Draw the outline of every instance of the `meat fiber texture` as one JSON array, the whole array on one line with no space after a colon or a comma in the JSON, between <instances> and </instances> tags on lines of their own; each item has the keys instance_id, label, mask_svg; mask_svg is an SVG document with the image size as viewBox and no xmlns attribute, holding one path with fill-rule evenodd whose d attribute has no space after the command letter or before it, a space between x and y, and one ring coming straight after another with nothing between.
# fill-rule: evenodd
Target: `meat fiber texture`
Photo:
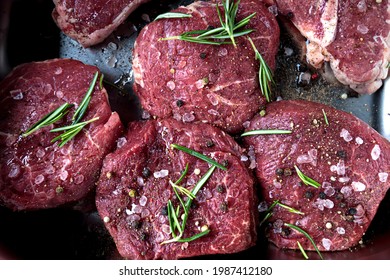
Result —
<instances>
[{"instance_id":1,"label":"meat fiber texture","mask_svg":"<svg viewBox=\"0 0 390 280\"><path fill-rule=\"evenodd\" d=\"M112 236L121 255L128 259L177 259L210 254L223 254L239 252L256 244L256 200L253 177L241 160L242 150L231 137L218 129L207 124L184 124L173 119L167 119L160 121L135 122L130 124L127 136L118 140L118 149L105 158L100 179L97 186L96 203L99 213ZM221 163L227 163L227 171L217 168L198 193L190 209L183 239L199 233L205 225L211 230L207 235L190 242L161 244L172 238L167 215L167 202L171 199L174 207L180 205L169 182L178 180L187 163L190 169L180 185L191 190L210 167L208 163L193 156L170 147L173 143L188 147L205 155Z\"/></svg>"},{"instance_id":2,"label":"meat fiber texture","mask_svg":"<svg viewBox=\"0 0 390 280\"><path fill-rule=\"evenodd\" d=\"M84 47L89 47L97 44L101 42L111 34L120 24L124 22L129 15L131 13L142 4L149 1L147 0L63 0L52 0L55 4L55 8L52 13L53 19L61 30L68 36L76 40Z\"/></svg>"},{"instance_id":3,"label":"meat fiber texture","mask_svg":"<svg viewBox=\"0 0 390 280\"><path fill-rule=\"evenodd\" d=\"M49 208L80 200L92 189L98 178L103 158L114 146L117 138L122 129L120 119L116 113L112 113L108 101L106 90L97 84L94 89L87 111L81 121L99 117L98 120L88 125L77 135L61 148L50 140L59 134L49 132L50 129L67 125L71 123L71 118L75 109L71 109L66 117L52 125L43 128L26 137L21 137L22 133L47 114L66 102L76 104L80 104L95 74L98 69L75 60L65 59L55 59L41 62L35 62L21 65L13 70L0 84L0 203L14 210L27 210Z\"/></svg>"},{"instance_id":4,"label":"meat fiber texture","mask_svg":"<svg viewBox=\"0 0 390 280\"><path fill-rule=\"evenodd\" d=\"M237 48L232 45L210 45L174 40L162 40L160 39L179 35L184 32L195 30L204 30L211 26L216 27L220 26L215 4L206 2L195 2L187 7L180 7L174 11L192 15L192 18L170 19L164 19L153 22L145 27L141 32L135 43L133 55L134 90L139 97L143 108L153 115L161 118L172 117L187 123L196 122L210 123L230 133L236 133L243 130L243 123L251 119L261 106L265 104L265 99L260 91L258 78L259 62L255 60L255 53L246 36L236 38ZM249 35L271 69L275 69L275 56L277 52L279 41L279 28L274 16L261 3L249 1L241 1L237 15L236 22L256 12L256 16L252 18L246 28L255 30Z\"/></svg>"},{"instance_id":5,"label":"meat fiber texture","mask_svg":"<svg viewBox=\"0 0 390 280\"><path fill-rule=\"evenodd\" d=\"M389 188L390 154L390 143L366 124L352 115L321 104L305 101L280 101L268 105L266 117L257 116L253 119L248 130L261 129L278 129L291 130L292 134L278 135L266 135L248 136L244 140L255 153L256 171L264 201L259 203L259 210L264 211L276 200L303 213L297 214L277 205L272 210L273 215L268 221L267 233L269 240L281 248L297 249L297 240L308 250L314 249L309 240L301 233L288 227L285 223L296 225L308 233L313 239L319 250L326 251L344 250L357 244L362 237L374 217L380 203ZM321 184L319 188L304 184L297 175L294 165L304 174ZM326 124L323 109L329 124Z\"/></svg>"},{"instance_id":6,"label":"meat fiber texture","mask_svg":"<svg viewBox=\"0 0 390 280\"><path fill-rule=\"evenodd\" d=\"M363 94L372 94L381 87L383 79L388 77L388 62L390 58L390 6L387 0L380 1L372 0L327 0L315 1L277 0L272 2L276 2L279 13L288 17L304 36L308 39L307 46L307 61L315 67L320 68L324 61L328 61L335 76L341 83L348 85L357 92Z\"/></svg>"}]
</instances>

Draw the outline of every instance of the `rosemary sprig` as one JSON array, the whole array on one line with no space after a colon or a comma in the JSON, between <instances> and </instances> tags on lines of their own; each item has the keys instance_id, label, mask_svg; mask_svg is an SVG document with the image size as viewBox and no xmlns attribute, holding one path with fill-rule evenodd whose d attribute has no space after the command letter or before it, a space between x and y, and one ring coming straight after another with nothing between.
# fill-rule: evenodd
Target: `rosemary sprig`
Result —
<instances>
[{"instance_id":1,"label":"rosemary sprig","mask_svg":"<svg viewBox=\"0 0 390 280\"><path fill-rule=\"evenodd\" d=\"M226 167L222 165L210 158L200 153L186 147L176 144L171 144L171 148L177 149L187 153L198 158L207 162L221 169L226 171L227 169Z\"/></svg>"},{"instance_id":2,"label":"rosemary sprig","mask_svg":"<svg viewBox=\"0 0 390 280\"><path fill-rule=\"evenodd\" d=\"M302 246L298 240L297 243L297 244L301 252L305 259L308 259L308 257L303 247Z\"/></svg>"},{"instance_id":3,"label":"rosemary sprig","mask_svg":"<svg viewBox=\"0 0 390 280\"><path fill-rule=\"evenodd\" d=\"M322 109L322 111L324 118L326 124L329 125L328 119L326 113L324 109Z\"/></svg>"},{"instance_id":4,"label":"rosemary sprig","mask_svg":"<svg viewBox=\"0 0 390 280\"><path fill-rule=\"evenodd\" d=\"M317 252L321 259L323 259L323 257L320 252L314 241L310 235L305 231L299 227L292 224L286 223L284 223L284 225L293 229L301 233L310 241Z\"/></svg>"},{"instance_id":5,"label":"rosemary sprig","mask_svg":"<svg viewBox=\"0 0 390 280\"><path fill-rule=\"evenodd\" d=\"M294 164L295 169L297 173L297 174L301 180L305 185L309 185L315 187L315 188L319 188L321 185L320 183L302 173L299 168L295 165Z\"/></svg>"},{"instance_id":6,"label":"rosemary sprig","mask_svg":"<svg viewBox=\"0 0 390 280\"><path fill-rule=\"evenodd\" d=\"M271 130L253 130L245 132L242 134L240 135L243 136L262 135L266 135L283 134L290 134L293 132L289 130L281 130L275 129L277 130L273 130L269 129Z\"/></svg>"},{"instance_id":7,"label":"rosemary sprig","mask_svg":"<svg viewBox=\"0 0 390 280\"><path fill-rule=\"evenodd\" d=\"M97 71L94 76L92 81L91 82L86 94L85 95L82 101L79 105L72 118L72 124L75 124L79 122L83 116L86 111L88 106L91 99L91 95L97 81L98 75L98 71Z\"/></svg>"},{"instance_id":8,"label":"rosemary sprig","mask_svg":"<svg viewBox=\"0 0 390 280\"><path fill-rule=\"evenodd\" d=\"M182 33L181 35L168 37L164 38L160 38L160 40L170 40L174 39L203 44L221 45L222 44L233 44L236 48L236 43L234 38L241 36L247 35L253 31L252 29L239 30L248 24L251 18L255 16L256 13L253 13L240 21L241 22L235 23L235 20L237 13L240 0L236 2L227 0L222 2L223 12L224 16L223 17L218 4L216 6L218 16L221 26L219 27L208 30L196 30ZM225 41L225 39L230 39L230 41Z\"/></svg>"},{"instance_id":9,"label":"rosemary sprig","mask_svg":"<svg viewBox=\"0 0 390 280\"><path fill-rule=\"evenodd\" d=\"M262 93L266 98L267 102L270 102L270 96L271 92L270 83L275 83L273 78L271 69L269 67L258 50L257 49L252 40L249 36L248 38L249 42L250 42L255 53L255 60L259 60L260 64L259 69L259 73L258 75L260 87Z\"/></svg>"},{"instance_id":10,"label":"rosemary sprig","mask_svg":"<svg viewBox=\"0 0 390 280\"><path fill-rule=\"evenodd\" d=\"M289 206L281 203L278 201L276 201L276 205L277 205L288 210L288 211L292 213L301 215L305 215L306 214Z\"/></svg>"},{"instance_id":11,"label":"rosemary sprig","mask_svg":"<svg viewBox=\"0 0 390 280\"><path fill-rule=\"evenodd\" d=\"M154 20L156 20L155 21L160 19L177 18L191 18L192 16L191 14L187 14L175 12L169 12L158 15Z\"/></svg>"},{"instance_id":12,"label":"rosemary sprig","mask_svg":"<svg viewBox=\"0 0 390 280\"><path fill-rule=\"evenodd\" d=\"M180 224L178 217L180 213L180 205L176 212L170 199L167 206L168 210L168 219L170 226L171 231L173 238L162 242L161 244L166 244L176 242L187 242L192 241L205 235L211 231L208 229L200 233L194 235L188 238L182 238L185 229L189 214L189 211L193 200L190 196L185 203L178 194L175 188L173 188L176 195L180 202L183 213L182 223ZM212 166L202 177L191 192L193 197L196 197L197 192L201 189L210 177L216 168L216 166ZM176 235L176 229L179 232Z\"/></svg>"},{"instance_id":13,"label":"rosemary sprig","mask_svg":"<svg viewBox=\"0 0 390 280\"><path fill-rule=\"evenodd\" d=\"M36 131L57 121L66 115L69 111L68 109L72 107L73 105L74 104L65 103L59 107L48 114L44 116L44 117L34 124L21 135L24 137L26 137Z\"/></svg>"},{"instance_id":14,"label":"rosemary sprig","mask_svg":"<svg viewBox=\"0 0 390 280\"><path fill-rule=\"evenodd\" d=\"M83 122L63 127L61 127L50 130L50 132L55 132L66 131L50 141L53 143L60 140L59 147L63 146L81 131L86 125L99 119L99 117L97 117L90 120Z\"/></svg>"},{"instance_id":15,"label":"rosemary sprig","mask_svg":"<svg viewBox=\"0 0 390 280\"><path fill-rule=\"evenodd\" d=\"M99 84L99 89L102 90L103 88L104 74L102 73L100 77Z\"/></svg>"}]
</instances>

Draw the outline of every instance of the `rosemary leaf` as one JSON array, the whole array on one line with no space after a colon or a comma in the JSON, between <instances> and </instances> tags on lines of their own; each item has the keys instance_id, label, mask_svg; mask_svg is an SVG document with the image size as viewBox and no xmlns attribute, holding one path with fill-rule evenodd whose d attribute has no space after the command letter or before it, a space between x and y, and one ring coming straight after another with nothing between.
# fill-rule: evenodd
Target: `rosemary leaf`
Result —
<instances>
[{"instance_id":1,"label":"rosemary leaf","mask_svg":"<svg viewBox=\"0 0 390 280\"><path fill-rule=\"evenodd\" d=\"M308 259L308 257L303 247L302 246L298 240L297 243L297 244L301 252L305 259Z\"/></svg>"},{"instance_id":2,"label":"rosemary leaf","mask_svg":"<svg viewBox=\"0 0 390 280\"><path fill-rule=\"evenodd\" d=\"M269 67L264 60L262 56L259 51L258 51L251 38L249 36L248 38L249 42L250 42L255 53L255 60L259 60L260 64L259 69L259 78L260 88L262 92L262 93L266 98L267 102L270 102L270 93L271 95L270 83L274 83L272 72Z\"/></svg>"},{"instance_id":3,"label":"rosemary leaf","mask_svg":"<svg viewBox=\"0 0 390 280\"><path fill-rule=\"evenodd\" d=\"M99 119L99 117L97 117L90 120L72 125L63 127L56 128L51 130L50 132L53 132L66 131L50 141L53 143L57 141L60 140L62 141L59 143L59 147L63 146L80 132L86 125Z\"/></svg>"},{"instance_id":4,"label":"rosemary leaf","mask_svg":"<svg viewBox=\"0 0 390 280\"><path fill-rule=\"evenodd\" d=\"M103 87L104 73L103 75L102 73L100 77L99 86L100 90L104 89L103 88Z\"/></svg>"},{"instance_id":5,"label":"rosemary leaf","mask_svg":"<svg viewBox=\"0 0 390 280\"><path fill-rule=\"evenodd\" d=\"M270 218L273 214L272 212L268 212L261 222L260 223L259 225L262 226L262 224Z\"/></svg>"},{"instance_id":6,"label":"rosemary leaf","mask_svg":"<svg viewBox=\"0 0 390 280\"><path fill-rule=\"evenodd\" d=\"M194 235L188 238L182 238L176 241L179 242L190 242L195 240L208 234L209 232L210 234L210 230L208 229L204 231Z\"/></svg>"},{"instance_id":7,"label":"rosemary leaf","mask_svg":"<svg viewBox=\"0 0 390 280\"><path fill-rule=\"evenodd\" d=\"M174 183L177 185L181 183L181 182L184 178L188 172L189 168L189 164L187 163L185 168L178 180Z\"/></svg>"},{"instance_id":8,"label":"rosemary leaf","mask_svg":"<svg viewBox=\"0 0 390 280\"><path fill-rule=\"evenodd\" d=\"M284 225L293 229L301 233L310 241L317 252L321 259L323 259L323 258L317 246L311 236L305 231L299 227L292 224L286 223L284 223Z\"/></svg>"},{"instance_id":9,"label":"rosemary leaf","mask_svg":"<svg viewBox=\"0 0 390 280\"><path fill-rule=\"evenodd\" d=\"M73 122L71 123L74 124L78 123L85 113L91 99L91 95L97 81L98 75L98 70L95 74L93 79L90 84L89 88L82 101L79 105L72 118Z\"/></svg>"},{"instance_id":10,"label":"rosemary leaf","mask_svg":"<svg viewBox=\"0 0 390 280\"><path fill-rule=\"evenodd\" d=\"M169 181L170 185L172 186L174 190L178 190L179 191L188 197L192 199L195 199L195 197L190 190L187 189L181 186L176 184L171 181Z\"/></svg>"},{"instance_id":11,"label":"rosemary leaf","mask_svg":"<svg viewBox=\"0 0 390 280\"><path fill-rule=\"evenodd\" d=\"M290 212L295 214L304 215L306 214L289 206L281 203L277 201L277 203L276 204L281 207L286 209Z\"/></svg>"},{"instance_id":12,"label":"rosemary leaf","mask_svg":"<svg viewBox=\"0 0 390 280\"><path fill-rule=\"evenodd\" d=\"M275 129L277 130L273 130L269 129L271 130L253 130L245 132L242 134L240 135L243 136L262 135L267 135L284 134L290 134L293 132L289 130L281 130Z\"/></svg>"},{"instance_id":13,"label":"rosemary leaf","mask_svg":"<svg viewBox=\"0 0 390 280\"><path fill-rule=\"evenodd\" d=\"M239 22L235 23L236 16L238 11L239 0L236 2L227 0L222 2L223 13L221 11L218 4L216 6L218 16L221 26L210 30L196 30L182 33L181 35L168 37L158 39L163 41L166 40L179 40L196 43L203 44L219 45L226 44L233 44L236 48L236 43L234 38L246 35L254 31L252 29L240 30L238 29L244 28L248 24L250 20L256 13L251 14ZM225 41L225 39L230 39L230 41Z\"/></svg>"},{"instance_id":14,"label":"rosemary leaf","mask_svg":"<svg viewBox=\"0 0 390 280\"><path fill-rule=\"evenodd\" d=\"M74 104L65 103L59 107L43 117L39 121L34 124L22 134L23 138L33 133L39 129L54 123L66 115L69 111L68 109L72 107L73 105Z\"/></svg>"},{"instance_id":15,"label":"rosemary leaf","mask_svg":"<svg viewBox=\"0 0 390 280\"><path fill-rule=\"evenodd\" d=\"M328 119L324 109L322 109L323 114L324 118L326 124L329 125Z\"/></svg>"},{"instance_id":16,"label":"rosemary leaf","mask_svg":"<svg viewBox=\"0 0 390 280\"><path fill-rule=\"evenodd\" d=\"M298 175L301 180L305 185L309 185L315 187L315 188L319 188L321 185L320 183L302 173L299 168L295 165L294 166L296 171Z\"/></svg>"},{"instance_id":17,"label":"rosemary leaf","mask_svg":"<svg viewBox=\"0 0 390 280\"><path fill-rule=\"evenodd\" d=\"M190 18L193 16L189 14L180 13L176 12L168 12L159 15L153 20L155 21L161 19L178 18Z\"/></svg>"},{"instance_id":18,"label":"rosemary leaf","mask_svg":"<svg viewBox=\"0 0 390 280\"><path fill-rule=\"evenodd\" d=\"M206 156L193 150L183 146L181 146L177 144L171 144L171 147L182 151L187 153L198 158L207 162L221 169L226 171L227 169L227 168L217 162Z\"/></svg>"}]
</instances>

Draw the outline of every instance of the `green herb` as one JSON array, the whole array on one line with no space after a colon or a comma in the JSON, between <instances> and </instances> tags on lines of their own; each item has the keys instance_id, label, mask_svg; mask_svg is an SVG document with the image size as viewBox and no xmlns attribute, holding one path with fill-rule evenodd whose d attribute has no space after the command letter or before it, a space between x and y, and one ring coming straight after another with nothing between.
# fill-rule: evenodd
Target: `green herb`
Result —
<instances>
[{"instance_id":1,"label":"green herb","mask_svg":"<svg viewBox=\"0 0 390 280\"><path fill-rule=\"evenodd\" d=\"M240 136L244 136L261 135L266 135L283 134L290 134L293 132L289 130L273 130L269 129L271 130L254 130L245 132Z\"/></svg>"},{"instance_id":2,"label":"green herb","mask_svg":"<svg viewBox=\"0 0 390 280\"><path fill-rule=\"evenodd\" d=\"M189 14L188 14L173 12L169 12L159 15L154 19L155 21L161 19L178 18L190 18L193 16Z\"/></svg>"},{"instance_id":3,"label":"green herb","mask_svg":"<svg viewBox=\"0 0 390 280\"><path fill-rule=\"evenodd\" d=\"M171 144L171 147L182 151L187 153L198 158L207 162L221 169L226 171L227 169L227 168L217 162L206 156L193 150L183 146L181 146L177 144Z\"/></svg>"},{"instance_id":4,"label":"green herb","mask_svg":"<svg viewBox=\"0 0 390 280\"><path fill-rule=\"evenodd\" d=\"M303 247L302 246L298 240L297 243L297 244L301 252L305 259L308 259L308 257Z\"/></svg>"},{"instance_id":5,"label":"green herb","mask_svg":"<svg viewBox=\"0 0 390 280\"><path fill-rule=\"evenodd\" d=\"M309 185L314 187L317 188L321 186L322 185L313 179L303 174L295 164L294 166L296 171L299 177L305 185Z\"/></svg>"},{"instance_id":6,"label":"green herb","mask_svg":"<svg viewBox=\"0 0 390 280\"><path fill-rule=\"evenodd\" d=\"M75 124L69 126L61 127L50 130L50 132L53 132L66 131L50 141L53 143L60 140L59 147L63 146L80 132L86 125L99 119L99 117L97 117L90 120L83 122Z\"/></svg>"},{"instance_id":7,"label":"green herb","mask_svg":"<svg viewBox=\"0 0 390 280\"><path fill-rule=\"evenodd\" d=\"M319 250L311 236L305 231L297 226L288 223L284 223L284 225L293 229L301 233L310 241L317 252L321 259L323 259L323 258Z\"/></svg>"},{"instance_id":8,"label":"green herb","mask_svg":"<svg viewBox=\"0 0 390 280\"><path fill-rule=\"evenodd\" d=\"M220 45L223 44L233 44L236 48L236 43L234 38L241 36L247 35L253 31L252 29L239 30L248 24L251 18L255 16L256 13L253 13L237 23L235 23L235 19L238 11L239 0L236 2L227 0L222 2L222 6L224 10L224 15L223 17L218 5L217 3L216 7L219 19L222 26L208 30L196 30L182 33L181 35L164 38L159 39L162 40L170 40L174 39L197 43L204 44ZM230 41L225 41L225 39L230 39Z\"/></svg>"},{"instance_id":9,"label":"green herb","mask_svg":"<svg viewBox=\"0 0 390 280\"><path fill-rule=\"evenodd\" d=\"M212 166L202 177L191 192L191 197L190 195L185 203L178 193L175 187L173 187L174 191L176 195L179 200L181 207L179 205L175 211L175 209L170 199L167 206L168 210L168 219L171 231L173 238L162 242L161 244L166 244L174 242L190 242L207 234L211 231L208 229L200 233L194 235L188 238L182 238L185 229L189 214L189 211L193 200L196 196L197 192L201 189L210 177L216 168L216 166ZM184 212L182 216L182 223L179 222L180 209ZM176 183L181 179L179 179ZM178 234L175 233L178 232Z\"/></svg>"},{"instance_id":10,"label":"green herb","mask_svg":"<svg viewBox=\"0 0 390 280\"><path fill-rule=\"evenodd\" d=\"M59 107L48 114L44 116L44 117L34 124L21 135L25 137L31 134L39 129L54 123L64 117L69 111L68 109L72 107L73 105L74 104L65 103Z\"/></svg>"},{"instance_id":11,"label":"green herb","mask_svg":"<svg viewBox=\"0 0 390 280\"><path fill-rule=\"evenodd\" d=\"M304 215L306 214L302 212L291 207L281 203L278 201L277 200L276 204L281 207L286 209L290 212L295 214Z\"/></svg>"},{"instance_id":12,"label":"green herb","mask_svg":"<svg viewBox=\"0 0 390 280\"><path fill-rule=\"evenodd\" d=\"M272 212L268 212L261 222L260 223L259 225L262 226L262 224L270 218L273 214Z\"/></svg>"},{"instance_id":13,"label":"green herb","mask_svg":"<svg viewBox=\"0 0 390 280\"><path fill-rule=\"evenodd\" d=\"M79 105L72 118L73 121L72 124L75 124L79 122L85 113L91 99L91 95L95 86L98 76L98 70L95 74L93 79L90 84L89 88L82 101Z\"/></svg>"},{"instance_id":14,"label":"green herb","mask_svg":"<svg viewBox=\"0 0 390 280\"><path fill-rule=\"evenodd\" d=\"M390 61L389 61L386 67L386 68L390 68Z\"/></svg>"},{"instance_id":15,"label":"green herb","mask_svg":"<svg viewBox=\"0 0 390 280\"><path fill-rule=\"evenodd\" d=\"M259 60L260 64L259 69L259 73L258 75L260 87L262 93L266 98L267 102L270 102L270 96L271 92L270 83L274 83L274 81L271 70L254 44L251 38L249 36L248 39L251 44L253 49L254 49L255 55L256 60Z\"/></svg>"},{"instance_id":16,"label":"green herb","mask_svg":"<svg viewBox=\"0 0 390 280\"><path fill-rule=\"evenodd\" d=\"M326 124L329 125L328 119L324 109L322 109L323 114L324 118Z\"/></svg>"},{"instance_id":17,"label":"green herb","mask_svg":"<svg viewBox=\"0 0 390 280\"><path fill-rule=\"evenodd\" d=\"M99 82L99 87L101 91L103 88L104 74L101 74Z\"/></svg>"},{"instance_id":18,"label":"green herb","mask_svg":"<svg viewBox=\"0 0 390 280\"><path fill-rule=\"evenodd\" d=\"M186 188L176 184L171 181L169 181L170 185L175 189L180 191L180 192L184 194L188 197L192 199L195 199L195 197L190 190L186 189Z\"/></svg>"}]
</instances>

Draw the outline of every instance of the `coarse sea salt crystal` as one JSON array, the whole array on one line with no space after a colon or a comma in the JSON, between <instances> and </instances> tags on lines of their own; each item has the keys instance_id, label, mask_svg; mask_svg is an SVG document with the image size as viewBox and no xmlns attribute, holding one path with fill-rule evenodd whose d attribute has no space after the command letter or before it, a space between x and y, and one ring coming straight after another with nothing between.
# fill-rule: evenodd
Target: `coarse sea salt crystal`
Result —
<instances>
[{"instance_id":1,"label":"coarse sea salt crystal","mask_svg":"<svg viewBox=\"0 0 390 280\"><path fill-rule=\"evenodd\" d=\"M351 184L352 187L354 191L358 191L360 192L365 190L366 189L366 185L360 182L356 182L354 180Z\"/></svg>"},{"instance_id":2,"label":"coarse sea salt crystal","mask_svg":"<svg viewBox=\"0 0 390 280\"><path fill-rule=\"evenodd\" d=\"M183 113L182 120L184 122L191 122L195 120L195 118L194 114L190 113L185 113L184 115Z\"/></svg>"},{"instance_id":3,"label":"coarse sea salt crystal","mask_svg":"<svg viewBox=\"0 0 390 280\"><path fill-rule=\"evenodd\" d=\"M337 233L341 235L345 234L345 229L342 227L337 227L336 229Z\"/></svg>"},{"instance_id":4,"label":"coarse sea salt crystal","mask_svg":"<svg viewBox=\"0 0 390 280\"><path fill-rule=\"evenodd\" d=\"M349 131L343 128L340 133L340 137L342 137L346 142L350 142L353 138L350 134Z\"/></svg>"},{"instance_id":5,"label":"coarse sea salt crystal","mask_svg":"<svg viewBox=\"0 0 390 280\"><path fill-rule=\"evenodd\" d=\"M258 207L258 211L260 212L264 212L268 210L268 205L266 201L263 201L259 203Z\"/></svg>"},{"instance_id":6,"label":"coarse sea salt crystal","mask_svg":"<svg viewBox=\"0 0 390 280\"><path fill-rule=\"evenodd\" d=\"M341 183L345 183L350 181L350 178L348 177L341 177L337 180Z\"/></svg>"},{"instance_id":7,"label":"coarse sea salt crystal","mask_svg":"<svg viewBox=\"0 0 390 280\"><path fill-rule=\"evenodd\" d=\"M44 180L44 176L42 174L38 174L40 175L36 176L35 181L34 179L35 184L41 184Z\"/></svg>"},{"instance_id":8,"label":"coarse sea salt crystal","mask_svg":"<svg viewBox=\"0 0 390 280\"><path fill-rule=\"evenodd\" d=\"M118 137L117 144L117 148L121 148L122 147L127 143L127 139L124 137L120 137L119 139Z\"/></svg>"},{"instance_id":9,"label":"coarse sea salt crystal","mask_svg":"<svg viewBox=\"0 0 390 280\"><path fill-rule=\"evenodd\" d=\"M378 173L379 181L381 182L385 182L383 183L387 182L388 177L388 173L383 172L379 172L381 173Z\"/></svg>"},{"instance_id":10,"label":"coarse sea salt crystal","mask_svg":"<svg viewBox=\"0 0 390 280\"><path fill-rule=\"evenodd\" d=\"M158 171L154 172L153 176L156 178L164 178L164 177L168 176L169 172L168 170L163 170L165 169Z\"/></svg>"},{"instance_id":11,"label":"coarse sea salt crystal","mask_svg":"<svg viewBox=\"0 0 390 280\"><path fill-rule=\"evenodd\" d=\"M333 208L334 206L334 202L328 199L325 199L323 203L324 207L325 207L329 209Z\"/></svg>"},{"instance_id":12,"label":"coarse sea salt crystal","mask_svg":"<svg viewBox=\"0 0 390 280\"><path fill-rule=\"evenodd\" d=\"M20 173L21 169L20 171L20 166L16 164L11 164L10 166L10 170L8 174L8 177L12 178L16 178Z\"/></svg>"},{"instance_id":13,"label":"coarse sea salt crystal","mask_svg":"<svg viewBox=\"0 0 390 280\"><path fill-rule=\"evenodd\" d=\"M379 158L381 151L380 147L378 147L380 146L376 144L373 148L371 152L371 156L373 160L377 160Z\"/></svg>"},{"instance_id":14,"label":"coarse sea salt crystal","mask_svg":"<svg viewBox=\"0 0 390 280\"><path fill-rule=\"evenodd\" d=\"M145 206L147 202L147 197L145 196L141 196L139 200L139 204L142 206Z\"/></svg>"},{"instance_id":15,"label":"coarse sea salt crystal","mask_svg":"<svg viewBox=\"0 0 390 280\"><path fill-rule=\"evenodd\" d=\"M330 250L331 244L332 246L332 241L330 239L324 238L322 239L322 243L323 247L327 250Z\"/></svg>"},{"instance_id":16,"label":"coarse sea salt crystal","mask_svg":"<svg viewBox=\"0 0 390 280\"><path fill-rule=\"evenodd\" d=\"M352 191L353 191L351 187L347 186L345 186L341 188L340 192L343 194L345 198L349 197L352 193Z\"/></svg>"},{"instance_id":17,"label":"coarse sea salt crystal","mask_svg":"<svg viewBox=\"0 0 390 280\"><path fill-rule=\"evenodd\" d=\"M359 145L363 144L364 142L362 138L358 137L356 137L355 140L355 142Z\"/></svg>"},{"instance_id":18,"label":"coarse sea salt crystal","mask_svg":"<svg viewBox=\"0 0 390 280\"><path fill-rule=\"evenodd\" d=\"M175 88L175 83L172 81L168 81L166 85L167 85L167 86L170 90L174 90Z\"/></svg>"}]
</instances>

